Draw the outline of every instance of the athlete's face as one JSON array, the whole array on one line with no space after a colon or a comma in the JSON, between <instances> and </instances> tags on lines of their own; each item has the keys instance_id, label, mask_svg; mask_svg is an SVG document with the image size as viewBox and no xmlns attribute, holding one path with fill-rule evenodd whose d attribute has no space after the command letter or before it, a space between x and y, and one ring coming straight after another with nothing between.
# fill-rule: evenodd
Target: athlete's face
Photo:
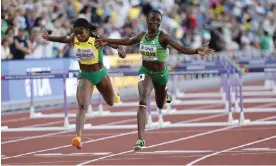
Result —
<instances>
[{"instance_id":1,"label":"athlete's face","mask_svg":"<svg viewBox=\"0 0 276 166\"><path fill-rule=\"evenodd\" d=\"M155 31L160 27L161 19L162 19L160 14L158 13L150 13L147 19L148 28Z\"/></svg>"},{"instance_id":2,"label":"athlete's face","mask_svg":"<svg viewBox=\"0 0 276 166\"><path fill-rule=\"evenodd\" d=\"M88 39L90 35L88 30L86 28L82 27L75 27L74 29L74 33L75 35L78 40L78 41L82 42L86 42Z\"/></svg>"}]
</instances>

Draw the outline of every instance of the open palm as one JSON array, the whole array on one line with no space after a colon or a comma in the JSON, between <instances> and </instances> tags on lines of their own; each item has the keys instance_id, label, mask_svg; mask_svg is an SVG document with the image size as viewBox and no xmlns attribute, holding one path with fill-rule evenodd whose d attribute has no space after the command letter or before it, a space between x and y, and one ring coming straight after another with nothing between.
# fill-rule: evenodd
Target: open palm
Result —
<instances>
[{"instance_id":1,"label":"open palm","mask_svg":"<svg viewBox=\"0 0 276 166\"><path fill-rule=\"evenodd\" d=\"M203 55L201 56L206 55L213 55L215 51L212 49L207 48L207 47L209 43L210 42L205 43L204 45L197 49L198 50L198 54Z\"/></svg>"}]
</instances>

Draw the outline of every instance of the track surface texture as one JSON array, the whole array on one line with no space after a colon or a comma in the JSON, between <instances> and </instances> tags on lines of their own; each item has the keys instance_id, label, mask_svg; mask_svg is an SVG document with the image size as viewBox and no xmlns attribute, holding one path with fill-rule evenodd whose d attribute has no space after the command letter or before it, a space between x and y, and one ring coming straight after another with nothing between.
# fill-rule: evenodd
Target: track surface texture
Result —
<instances>
[{"instance_id":1,"label":"track surface texture","mask_svg":"<svg viewBox=\"0 0 276 166\"><path fill-rule=\"evenodd\" d=\"M83 148L79 150L71 146L71 140L75 135L75 131L61 131L17 132L2 132L1 138L2 152L1 157L2 161L2 165L276 165L276 125L237 125L213 127L180 127L147 129L145 133L146 146L143 150L136 152L132 151L133 146L137 140L137 129L90 130L83 131ZM3 114L1 126L8 126L9 128L22 127L38 127L63 126L63 118L48 118L30 119L28 113ZM208 113L202 114L164 115L164 121L169 121L173 124L182 123L190 123L227 122L228 118L227 113ZM136 116L120 116L118 117L101 117L87 118L86 122L95 125L125 125L136 124ZM224 109L224 104L203 104L199 101L206 100L220 100L216 97L204 98L200 97L196 98L187 98L179 99L185 101L194 100L198 100L198 104L190 105L173 105L171 107L181 111L196 109L206 110L211 109ZM250 113L245 112L245 118L251 120L276 121L276 111L272 112ZM244 108L276 108L276 102L265 102L245 103ZM124 107L111 107L104 105L104 109L112 112L127 111L136 111L138 106ZM258 98L276 98L276 94L271 91L271 95L263 96L247 96L243 99ZM194 91L188 93L199 93L218 92L218 89L205 89L207 90ZM63 109L51 109L53 110L41 111L44 113L62 113ZM239 119L239 113L233 112L234 119ZM69 113L76 112L76 108L71 107ZM75 124L75 119L70 117L69 122ZM152 112L156 111L156 106L151 106ZM153 121L158 121L157 116L153 116ZM250 85L264 85L258 82ZM131 100L138 103L138 98ZM98 105L93 105L94 109Z\"/></svg>"}]
</instances>

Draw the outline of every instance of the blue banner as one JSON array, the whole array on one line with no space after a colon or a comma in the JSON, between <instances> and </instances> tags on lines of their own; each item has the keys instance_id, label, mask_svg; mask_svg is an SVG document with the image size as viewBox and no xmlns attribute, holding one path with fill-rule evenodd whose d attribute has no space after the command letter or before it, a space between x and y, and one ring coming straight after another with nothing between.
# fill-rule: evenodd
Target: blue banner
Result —
<instances>
[{"instance_id":1,"label":"blue banner","mask_svg":"<svg viewBox=\"0 0 276 166\"><path fill-rule=\"evenodd\" d=\"M30 82L33 81L33 89L34 99L40 99L63 95L63 84L62 79L27 79L25 80L10 80L12 81L4 80L1 81L1 96L2 94L1 102L11 101L28 100L30 97ZM2 61L1 69L2 71L1 75L18 74L26 74L27 72L44 71L44 70L59 71L78 70L78 62L74 59L45 59L41 60L31 60L9 61ZM68 96L73 96L76 92L77 79L73 78L72 79L68 78L66 84Z\"/></svg>"}]
</instances>

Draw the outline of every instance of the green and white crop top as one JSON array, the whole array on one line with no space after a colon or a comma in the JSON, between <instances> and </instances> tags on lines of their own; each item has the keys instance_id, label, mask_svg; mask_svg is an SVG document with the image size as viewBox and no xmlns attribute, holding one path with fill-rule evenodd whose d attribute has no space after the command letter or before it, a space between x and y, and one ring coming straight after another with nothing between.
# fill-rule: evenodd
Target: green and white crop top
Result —
<instances>
[{"instance_id":1,"label":"green and white crop top","mask_svg":"<svg viewBox=\"0 0 276 166\"><path fill-rule=\"evenodd\" d=\"M154 39L152 40L147 40L145 39L146 35L146 33L143 37L140 42L140 52L142 55L142 60L145 61L159 61L164 62L169 54L169 49L162 46L161 45L159 41L160 32L162 32L159 29Z\"/></svg>"}]
</instances>

